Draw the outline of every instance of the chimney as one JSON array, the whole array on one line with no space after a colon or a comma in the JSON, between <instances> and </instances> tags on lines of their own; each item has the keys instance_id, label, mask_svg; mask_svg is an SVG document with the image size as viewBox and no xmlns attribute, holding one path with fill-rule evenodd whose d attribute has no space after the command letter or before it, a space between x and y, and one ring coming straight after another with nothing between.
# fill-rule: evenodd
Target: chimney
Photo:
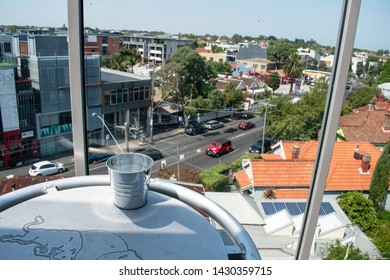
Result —
<instances>
[{"instance_id":1,"label":"chimney","mask_svg":"<svg viewBox=\"0 0 390 280\"><path fill-rule=\"evenodd\" d=\"M294 145L292 151L292 159L294 159L294 160L299 158L300 151L300 147L296 145Z\"/></svg>"},{"instance_id":2,"label":"chimney","mask_svg":"<svg viewBox=\"0 0 390 280\"><path fill-rule=\"evenodd\" d=\"M242 73L243 75L242 71L239 71L238 76L239 79L243 78L242 77Z\"/></svg>"},{"instance_id":3,"label":"chimney","mask_svg":"<svg viewBox=\"0 0 390 280\"><path fill-rule=\"evenodd\" d=\"M227 72L225 72L225 74L224 79L227 80L228 78L229 73Z\"/></svg>"},{"instance_id":4,"label":"chimney","mask_svg":"<svg viewBox=\"0 0 390 280\"><path fill-rule=\"evenodd\" d=\"M379 103L380 102L383 102L384 100L384 94L385 93L381 92L378 98Z\"/></svg>"},{"instance_id":5,"label":"chimney","mask_svg":"<svg viewBox=\"0 0 390 280\"><path fill-rule=\"evenodd\" d=\"M366 153L364 154L363 155L361 165L361 169L362 173L367 173L369 171L370 167L370 165L371 155L367 153Z\"/></svg>"},{"instance_id":6,"label":"chimney","mask_svg":"<svg viewBox=\"0 0 390 280\"><path fill-rule=\"evenodd\" d=\"M390 108L388 108L385 112L385 118L382 129L384 130L382 131L390 131Z\"/></svg>"},{"instance_id":7,"label":"chimney","mask_svg":"<svg viewBox=\"0 0 390 280\"><path fill-rule=\"evenodd\" d=\"M370 104L371 102L371 105L375 106L377 101L377 99L378 98L374 97L372 98Z\"/></svg>"}]
</instances>

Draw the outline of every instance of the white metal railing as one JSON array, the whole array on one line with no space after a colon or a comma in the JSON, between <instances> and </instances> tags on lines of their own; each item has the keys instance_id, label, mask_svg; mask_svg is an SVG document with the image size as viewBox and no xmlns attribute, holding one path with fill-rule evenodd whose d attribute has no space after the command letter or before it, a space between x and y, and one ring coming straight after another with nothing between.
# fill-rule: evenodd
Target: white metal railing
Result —
<instances>
[{"instance_id":1,"label":"white metal railing","mask_svg":"<svg viewBox=\"0 0 390 280\"><path fill-rule=\"evenodd\" d=\"M216 221L228 234L239 249L241 253L242 259L249 260L260 260L261 258L256 246L246 231L238 221L227 211L213 201L194 191L168 181L159 179L150 179L149 190L177 199L190 206L200 210ZM59 191L75 188L98 186L110 187L110 181L109 175L90 175L88 176L80 176L50 181L34 185L0 196L0 213L18 204L33 198L47 194L53 189Z\"/></svg>"}]
</instances>

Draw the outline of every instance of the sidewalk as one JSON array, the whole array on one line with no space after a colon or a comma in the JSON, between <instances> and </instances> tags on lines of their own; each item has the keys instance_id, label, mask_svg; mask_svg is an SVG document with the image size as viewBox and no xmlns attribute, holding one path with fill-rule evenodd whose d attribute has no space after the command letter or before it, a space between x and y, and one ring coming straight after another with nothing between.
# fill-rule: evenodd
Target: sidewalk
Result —
<instances>
[{"instance_id":1,"label":"sidewalk","mask_svg":"<svg viewBox=\"0 0 390 280\"><path fill-rule=\"evenodd\" d=\"M175 136L180 134L184 134L184 128L164 129L155 128L153 131L153 142ZM127 151L126 146L125 139L123 135L117 136L114 135L119 145L119 146L115 143L114 139L110 139L107 148L111 151L115 153L121 153L120 147L125 153ZM133 150L148 144L151 143L150 136L139 137L141 138L135 139L129 138L128 145L130 153Z\"/></svg>"}]
</instances>

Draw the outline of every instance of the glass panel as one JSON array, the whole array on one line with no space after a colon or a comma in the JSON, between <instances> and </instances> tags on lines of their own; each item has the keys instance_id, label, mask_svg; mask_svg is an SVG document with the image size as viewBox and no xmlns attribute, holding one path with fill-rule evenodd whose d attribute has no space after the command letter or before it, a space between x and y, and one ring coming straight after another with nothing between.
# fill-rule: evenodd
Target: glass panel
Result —
<instances>
[{"instance_id":1,"label":"glass panel","mask_svg":"<svg viewBox=\"0 0 390 280\"><path fill-rule=\"evenodd\" d=\"M157 15L150 8L154 2L126 3L115 1L97 4L85 2L85 30L90 36L86 36L85 47L92 53L85 60L85 93L90 150L106 153L119 150L113 138L123 147L128 144L134 149L146 142L150 146L167 152L167 165L199 171L221 162L229 166L248 151L251 146L260 140L271 145L262 148L262 160L252 160L244 186L237 183L238 188L269 215L287 207L292 217L304 212L314 168L323 122L323 114L335 64L335 50L343 1L315 1L297 0L292 4L267 1L249 3L252 8L246 13L247 23L237 25L234 30L228 25L209 24L201 30L194 29L200 13L205 21L224 22L226 15L237 14L237 5L203 2L191 6L192 13L188 13L188 5L158 4ZM0 70L9 76L18 75L13 79L3 79L9 89L22 80L31 86L6 96L1 96L1 166L6 173L9 167L4 154L8 149L25 143L20 164L40 159L56 159L71 154L73 149L72 124L83 120L71 120L68 44L67 1L48 1L44 7L28 0L22 5L17 1L8 1L3 6L2 23L10 23L1 27L4 32L0 37ZM390 121L387 117L389 91L382 82L381 74L389 60L389 40L382 34L387 34L389 4L385 1L378 6L366 1L361 6L359 27L356 36L348 80L342 92L344 96L338 131L334 146L325 193L326 199L320 210L321 218L342 213L336 199L340 193L359 190L368 194L372 177L381 152L388 139ZM151 97L151 82L119 74L100 67L101 57L110 62L123 46L135 49L143 56L143 62L157 75L160 67L170 60L173 54L187 45L193 46L195 40L199 48L192 55L209 66L218 82L201 80L192 83L200 74L195 66L176 77L183 77L165 89L156 81L156 96ZM228 153L215 161L198 159L205 154L196 154L221 137L233 140L233 153ZM183 135L182 123L203 123L214 118L223 121L226 127L192 137ZM247 131L238 131L237 126L242 111L251 111L255 128ZM151 13L146 22L143 13L134 13L131 19L140 26L125 26L130 23L117 23L115 19L128 18L124 13L129 10L146 11ZM181 33L166 39L155 37L153 30L177 30L177 25L182 27ZM172 135L167 142L153 143L151 134ZM146 30L143 36L131 34L119 28ZM125 143L124 122L130 125L129 142ZM51 27L32 30L36 23L35 19L42 19L42 25ZM15 11L19 11L26 27L15 21ZM229 90L240 97L237 103L230 102ZM113 5L119 5L114 18L108 12ZM177 90L186 96L183 100L171 95ZM11 64L14 70L6 73L3 63ZM324 245L317 234L315 249ZM157 177L160 162L156 162L153 175ZM229 79L234 84L231 89L225 87ZM102 168L94 172L106 174L107 170ZM74 176L73 166L67 175ZM259 86L249 88L255 80ZM291 241L295 236L283 236ZM135 71L143 65L139 64L134 66ZM320 257L315 250L313 257ZM119 32L110 32L111 27ZM183 104L188 108L183 113ZM177 165L179 158L185 159Z\"/></svg>"}]
</instances>

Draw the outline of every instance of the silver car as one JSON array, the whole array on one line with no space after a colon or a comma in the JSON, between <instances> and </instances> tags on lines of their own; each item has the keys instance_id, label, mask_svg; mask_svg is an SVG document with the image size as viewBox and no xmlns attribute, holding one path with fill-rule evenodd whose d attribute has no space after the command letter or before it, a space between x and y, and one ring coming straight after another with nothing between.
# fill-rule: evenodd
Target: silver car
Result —
<instances>
[{"instance_id":1,"label":"silver car","mask_svg":"<svg viewBox=\"0 0 390 280\"><path fill-rule=\"evenodd\" d=\"M216 120L210 120L205 123L205 128L209 130L212 130L224 127L224 124L223 123Z\"/></svg>"},{"instance_id":2,"label":"silver car","mask_svg":"<svg viewBox=\"0 0 390 280\"><path fill-rule=\"evenodd\" d=\"M42 161L40 162L35 163L30 167L29 171L29 175L31 176L35 176L50 175L60 173L66 171L66 167L62 163L46 161Z\"/></svg>"}]
</instances>

